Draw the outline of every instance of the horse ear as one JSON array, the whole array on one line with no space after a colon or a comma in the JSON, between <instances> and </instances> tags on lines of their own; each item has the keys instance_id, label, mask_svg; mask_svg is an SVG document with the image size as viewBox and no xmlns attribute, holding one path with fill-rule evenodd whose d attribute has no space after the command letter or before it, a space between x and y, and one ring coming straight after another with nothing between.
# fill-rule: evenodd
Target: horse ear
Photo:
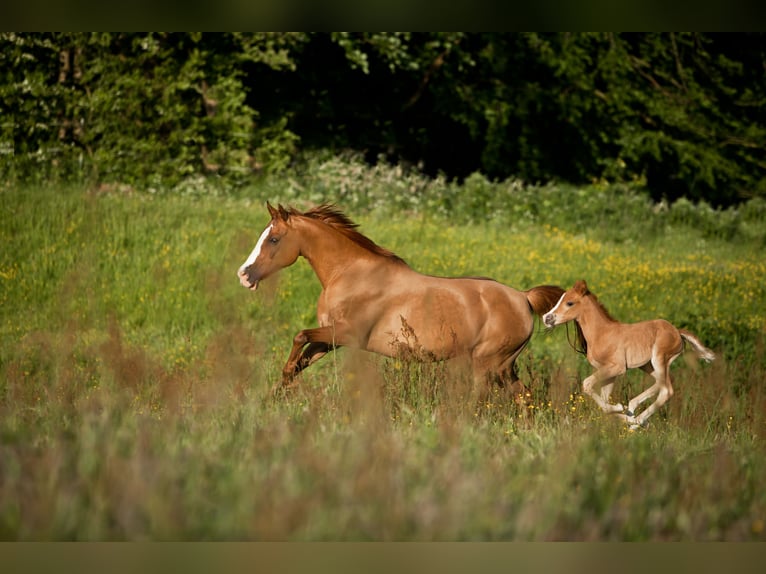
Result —
<instances>
[{"instance_id":1,"label":"horse ear","mask_svg":"<svg viewBox=\"0 0 766 574\"><path fill-rule=\"evenodd\" d=\"M589 290L585 280L579 280L575 283L574 287L575 291L579 293L581 295L587 295L589 292Z\"/></svg>"},{"instance_id":2,"label":"horse ear","mask_svg":"<svg viewBox=\"0 0 766 574\"><path fill-rule=\"evenodd\" d=\"M277 215L277 211L267 200L266 205L266 206L272 219L275 219Z\"/></svg>"},{"instance_id":3,"label":"horse ear","mask_svg":"<svg viewBox=\"0 0 766 574\"><path fill-rule=\"evenodd\" d=\"M278 206L278 210L280 218L286 222L288 221L290 214L288 210L284 208L280 203Z\"/></svg>"}]
</instances>

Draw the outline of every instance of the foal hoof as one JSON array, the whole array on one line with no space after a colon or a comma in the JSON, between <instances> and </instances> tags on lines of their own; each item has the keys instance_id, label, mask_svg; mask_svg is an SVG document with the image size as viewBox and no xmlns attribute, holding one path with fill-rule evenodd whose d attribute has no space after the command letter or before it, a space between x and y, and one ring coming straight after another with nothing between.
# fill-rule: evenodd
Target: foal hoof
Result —
<instances>
[{"instance_id":1,"label":"foal hoof","mask_svg":"<svg viewBox=\"0 0 766 574\"><path fill-rule=\"evenodd\" d=\"M628 408L625 410L625 414L629 417L634 417L635 415L635 413Z\"/></svg>"},{"instance_id":2,"label":"foal hoof","mask_svg":"<svg viewBox=\"0 0 766 574\"><path fill-rule=\"evenodd\" d=\"M645 421L641 423L636 422L629 424L628 430L632 432L637 431L635 430L643 429L647 428L649 422Z\"/></svg>"}]
</instances>

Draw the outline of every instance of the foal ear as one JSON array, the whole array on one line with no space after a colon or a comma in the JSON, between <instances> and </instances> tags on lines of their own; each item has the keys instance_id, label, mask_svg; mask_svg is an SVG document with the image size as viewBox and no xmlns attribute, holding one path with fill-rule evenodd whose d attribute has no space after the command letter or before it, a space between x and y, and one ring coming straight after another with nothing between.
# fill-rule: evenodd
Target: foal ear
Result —
<instances>
[{"instance_id":1,"label":"foal ear","mask_svg":"<svg viewBox=\"0 0 766 574\"><path fill-rule=\"evenodd\" d=\"M579 280L574 284L573 288L575 291L581 295L587 295L589 292L589 290L585 280Z\"/></svg>"}]
</instances>

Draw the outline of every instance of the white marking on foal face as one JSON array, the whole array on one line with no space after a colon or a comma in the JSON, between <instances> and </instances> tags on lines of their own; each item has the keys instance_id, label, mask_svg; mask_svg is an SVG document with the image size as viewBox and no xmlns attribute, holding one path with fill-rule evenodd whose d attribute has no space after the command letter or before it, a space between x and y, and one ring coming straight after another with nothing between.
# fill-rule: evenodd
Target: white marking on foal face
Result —
<instances>
[{"instance_id":1,"label":"white marking on foal face","mask_svg":"<svg viewBox=\"0 0 766 574\"><path fill-rule=\"evenodd\" d=\"M556 304L549 312L549 313L553 313L557 310L564 298L566 294L565 292L560 298Z\"/></svg>"},{"instance_id":2,"label":"white marking on foal face","mask_svg":"<svg viewBox=\"0 0 766 574\"><path fill-rule=\"evenodd\" d=\"M564 293L553 308L543 316L543 321L546 326L552 327L556 325L556 320L555 313L559 307L566 293Z\"/></svg>"},{"instance_id":3,"label":"white marking on foal face","mask_svg":"<svg viewBox=\"0 0 766 574\"><path fill-rule=\"evenodd\" d=\"M253 250L245 262L240 267L237 274L243 286L252 287L247 278L246 273L246 269L255 263L260 254L263 245L270 233L273 227L273 224L269 224L264 230L258 240Z\"/></svg>"}]
</instances>

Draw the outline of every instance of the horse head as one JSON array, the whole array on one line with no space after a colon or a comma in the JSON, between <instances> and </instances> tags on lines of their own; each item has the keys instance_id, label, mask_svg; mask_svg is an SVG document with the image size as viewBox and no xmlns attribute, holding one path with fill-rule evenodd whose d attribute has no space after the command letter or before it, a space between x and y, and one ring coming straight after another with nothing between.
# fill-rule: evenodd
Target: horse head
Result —
<instances>
[{"instance_id":1,"label":"horse head","mask_svg":"<svg viewBox=\"0 0 766 574\"><path fill-rule=\"evenodd\" d=\"M270 222L262 232L253 250L247 259L239 268L237 274L242 285L252 290L257 289L259 282L275 272L294 263L300 254L300 244L298 234L292 233L293 229L291 218L291 212L280 205L276 208L267 202L267 208L271 217Z\"/></svg>"}]
</instances>

